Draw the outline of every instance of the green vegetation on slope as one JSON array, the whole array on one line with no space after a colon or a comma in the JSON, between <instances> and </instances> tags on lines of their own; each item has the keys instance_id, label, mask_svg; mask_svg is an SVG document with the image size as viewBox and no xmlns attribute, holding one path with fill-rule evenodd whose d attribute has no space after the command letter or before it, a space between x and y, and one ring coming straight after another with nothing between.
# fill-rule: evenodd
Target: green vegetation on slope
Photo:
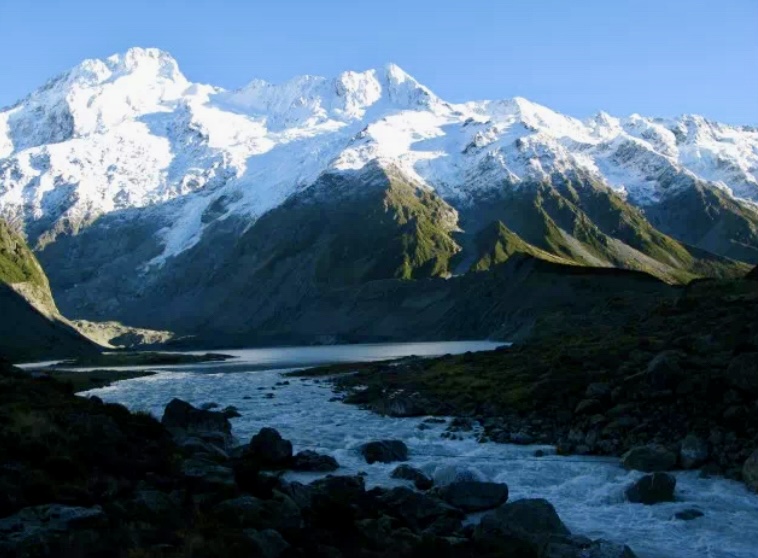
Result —
<instances>
[{"instance_id":1,"label":"green vegetation on slope","mask_svg":"<svg viewBox=\"0 0 758 558\"><path fill-rule=\"evenodd\" d=\"M494 202L499 209L496 213L489 212L498 220L478 232L476 246L479 255L472 268L478 271L488 269L494 263L500 263L517 251L547 259L551 256L565 262L580 265L618 267L647 272L671 283L685 283L700 276L723 277L735 277L743 275L748 269L746 265L716 256L703 250L690 248L655 229L640 211L629 204L613 191L589 179L570 179L566 177L553 177L552 181L512 189Z\"/></svg>"},{"instance_id":2,"label":"green vegetation on slope","mask_svg":"<svg viewBox=\"0 0 758 558\"><path fill-rule=\"evenodd\" d=\"M313 277L318 284L347 285L388 278L410 279L446 275L449 271L450 261L460 249L452 237L456 224L455 212L439 196L411 182L392 170L373 167L356 175L326 175L307 191L260 218L240 241L240 252L256 260L250 272L266 274L276 273L276 267L311 266Z\"/></svg>"},{"instance_id":3,"label":"green vegetation on slope","mask_svg":"<svg viewBox=\"0 0 758 558\"><path fill-rule=\"evenodd\" d=\"M47 280L36 258L21 236L12 230L8 223L0 218L0 282L9 284L28 283L41 288L49 288Z\"/></svg>"}]
</instances>

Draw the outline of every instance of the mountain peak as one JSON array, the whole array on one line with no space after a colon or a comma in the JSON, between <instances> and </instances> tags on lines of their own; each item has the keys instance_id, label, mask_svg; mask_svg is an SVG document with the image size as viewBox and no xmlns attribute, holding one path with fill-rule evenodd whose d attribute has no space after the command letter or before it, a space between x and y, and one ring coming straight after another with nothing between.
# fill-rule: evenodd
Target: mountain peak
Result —
<instances>
[{"instance_id":1,"label":"mountain peak","mask_svg":"<svg viewBox=\"0 0 758 558\"><path fill-rule=\"evenodd\" d=\"M149 48L133 47L122 53L117 53L102 59L87 59L64 75L63 79L69 83L76 83L86 85L98 85L128 75L138 74L147 79L155 79L179 82L187 82L180 70L177 61L168 53L156 48Z\"/></svg>"}]
</instances>

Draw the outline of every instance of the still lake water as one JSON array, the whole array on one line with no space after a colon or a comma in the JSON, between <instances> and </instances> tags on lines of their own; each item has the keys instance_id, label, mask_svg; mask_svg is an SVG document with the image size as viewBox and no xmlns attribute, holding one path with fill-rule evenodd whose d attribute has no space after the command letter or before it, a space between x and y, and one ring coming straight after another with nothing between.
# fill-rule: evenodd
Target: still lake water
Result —
<instances>
[{"instance_id":1,"label":"still lake water","mask_svg":"<svg viewBox=\"0 0 758 558\"><path fill-rule=\"evenodd\" d=\"M112 386L86 392L137 410L146 410L160 417L165 404L176 396L196 405L211 402L237 406L242 416L232 420L234 435L244 443L263 426L273 426L294 443L295 451L311 449L334 456L341 465L338 475L365 472L368 486L403 484L388 476L396 464L366 464L357 452L357 446L372 439L402 438L410 448L410 463L440 481L462 474L508 483L512 498L541 497L550 500L570 529L578 534L627 543L642 558L758 558L758 497L739 483L722 479L700 479L697 472L677 472L677 501L653 506L626 503L623 494L624 488L642 474L623 470L615 459L555 456L550 447L476 443L476 431L460 441L441 438L446 424L430 424L428 429L420 429L423 418L386 418L334 400L330 384L314 379L287 378L289 385L281 385L283 372L327 363L373 361L413 355L427 356L493 349L503 344L487 342L450 342L277 348L217 351L237 357L227 362L150 368L159 372L154 376L123 381ZM671 519L675 512L691 508L700 509L706 515L689 523ZM291 474L302 481L318 478L319 474ZM536 459L534 450L543 449L548 455Z\"/></svg>"}]
</instances>

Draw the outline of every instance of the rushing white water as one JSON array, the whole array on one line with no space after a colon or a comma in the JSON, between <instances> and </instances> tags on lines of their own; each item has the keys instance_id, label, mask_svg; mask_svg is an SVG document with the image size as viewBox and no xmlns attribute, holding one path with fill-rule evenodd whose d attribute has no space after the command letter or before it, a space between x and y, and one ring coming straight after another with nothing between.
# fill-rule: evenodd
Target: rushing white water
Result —
<instances>
[{"instance_id":1,"label":"rushing white water","mask_svg":"<svg viewBox=\"0 0 758 558\"><path fill-rule=\"evenodd\" d=\"M758 554L758 496L749 492L742 484L722 479L701 479L697 472L677 472L677 502L647 506L624 502L623 489L641 474L623 470L616 460L555 456L549 447L478 444L473 433L461 441L440 438L446 424L425 423L426 429L418 428L424 418L387 418L335 401L329 383L313 379L283 378L281 374L289 369L327 362L372 360L409 355L428 355L494 348L492 343L429 343L308 348L261 349L225 352L240 358L223 363L166 368L153 376L129 380L88 392L109 401L121 402L132 409L148 410L159 417L170 398L178 397L197 405L210 402L237 407L242 416L232 420L235 435L244 443L263 426L273 426L294 443L295 451L311 449L334 456L341 465L340 474L366 473L367 485L392 485L402 483L388 477L395 464L366 464L356 450L365 441L390 438L404 439L410 449L410 464L439 479L466 470L483 479L507 482L512 500L524 497L542 497L551 501L572 532L629 544L640 557L657 558L756 558ZM673 520L673 513L690 508L698 509L706 515L693 521ZM303 480L317 478L318 474L292 475ZM547 456L534 458L535 449L546 450Z\"/></svg>"}]
</instances>

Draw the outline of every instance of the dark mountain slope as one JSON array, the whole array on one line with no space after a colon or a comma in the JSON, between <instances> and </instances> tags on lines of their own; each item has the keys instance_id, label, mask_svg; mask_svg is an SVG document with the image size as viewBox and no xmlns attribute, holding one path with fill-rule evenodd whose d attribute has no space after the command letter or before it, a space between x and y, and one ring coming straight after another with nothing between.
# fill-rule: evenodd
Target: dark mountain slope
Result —
<instances>
[{"instance_id":1,"label":"dark mountain slope","mask_svg":"<svg viewBox=\"0 0 758 558\"><path fill-rule=\"evenodd\" d=\"M83 336L60 316L54 303L47 279L40 265L21 237L12 230L5 221L0 221L0 356L16 361L72 356L96 351L98 347Z\"/></svg>"}]
</instances>

